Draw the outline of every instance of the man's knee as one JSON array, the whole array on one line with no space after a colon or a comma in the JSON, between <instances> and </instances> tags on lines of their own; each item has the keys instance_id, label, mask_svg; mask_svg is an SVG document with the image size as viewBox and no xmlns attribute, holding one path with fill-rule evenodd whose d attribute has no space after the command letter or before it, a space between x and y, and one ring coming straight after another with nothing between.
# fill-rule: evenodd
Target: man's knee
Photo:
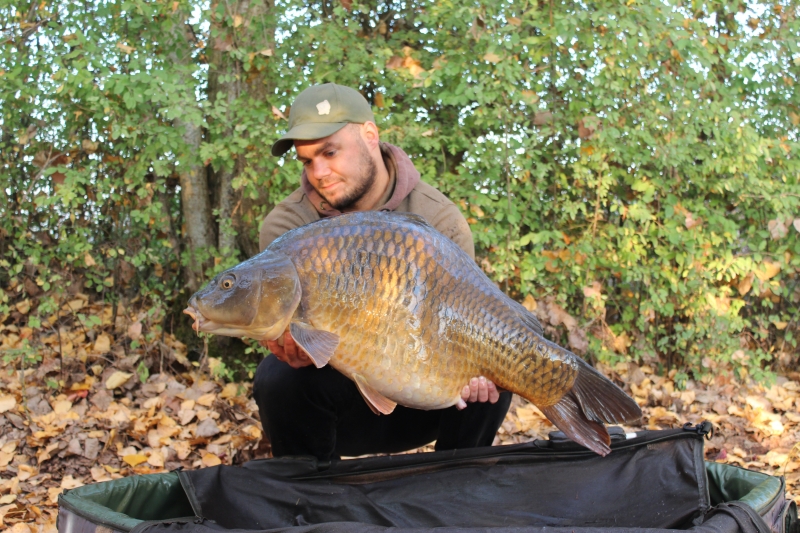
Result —
<instances>
[{"instance_id":1,"label":"man's knee","mask_svg":"<svg viewBox=\"0 0 800 533\"><path fill-rule=\"evenodd\" d=\"M354 384L340 373L328 366L318 369L312 366L296 369L272 356L268 356L259 364L254 379L253 395L260 409L267 408L271 405L279 405L311 403L317 404L335 401L343 401L349 398L350 393L349 389L354 389Z\"/></svg>"}]
</instances>

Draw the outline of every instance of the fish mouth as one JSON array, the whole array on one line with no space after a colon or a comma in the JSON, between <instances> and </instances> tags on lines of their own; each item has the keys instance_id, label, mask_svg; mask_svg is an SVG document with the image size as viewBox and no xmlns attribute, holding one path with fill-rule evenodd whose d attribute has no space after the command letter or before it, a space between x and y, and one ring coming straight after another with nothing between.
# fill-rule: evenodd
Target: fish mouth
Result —
<instances>
[{"instance_id":1,"label":"fish mouth","mask_svg":"<svg viewBox=\"0 0 800 533\"><path fill-rule=\"evenodd\" d=\"M185 310L184 308L183 313L189 315L193 320L192 329L197 332L203 331L203 326L210 322L195 308L190 305Z\"/></svg>"}]
</instances>

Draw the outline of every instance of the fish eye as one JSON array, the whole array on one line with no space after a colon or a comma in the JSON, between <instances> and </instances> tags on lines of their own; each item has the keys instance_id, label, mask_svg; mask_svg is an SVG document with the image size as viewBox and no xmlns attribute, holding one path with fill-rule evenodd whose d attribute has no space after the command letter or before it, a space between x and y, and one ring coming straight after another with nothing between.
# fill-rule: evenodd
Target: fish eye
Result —
<instances>
[{"instance_id":1,"label":"fish eye","mask_svg":"<svg viewBox=\"0 0 800 533\"><path fill-rule=\"evenodd\" d=\"M228 289L232 288L234 283L232 279L230 278L225 278L220 282L220 286L224 289Z\"/></svg>"}]
</instances>

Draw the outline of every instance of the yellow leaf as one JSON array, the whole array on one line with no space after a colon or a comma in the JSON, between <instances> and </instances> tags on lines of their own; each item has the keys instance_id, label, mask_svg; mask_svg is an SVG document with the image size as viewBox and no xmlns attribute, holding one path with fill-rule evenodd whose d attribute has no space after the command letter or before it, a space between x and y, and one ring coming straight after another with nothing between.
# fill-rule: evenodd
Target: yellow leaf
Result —
<instances>
[{"instance_id":1,"label":"yellow leaf","mask_svg":"<svg viewBox=\"0 0 800 533\"><path fill-rule=\"evenodd\" d=\"M484 55L483 59L488 62L495 64L499 63L502 59L499 55L491 52Z\"/></svg>"},{"instance_id":2,"label":"yellow leaf","mask_svg":"<svg viewBox=\"0 0 800 533\"><path fill-rule=\"evenodd\" d=\"M14 494L9 494L2 497L0 497L0 504L4 505L9 504L15 501L18 495Z\"/></svg>"},{"instance_id":3,"label":"yellow leaf","mask_svg":"<svg viewBox=\"0 0 800 533\"><path fill-rule=\"evenodd\" d=\"M129 46L122 43L117 43L117 48L124 52L126 54L131 54L134 50L135 52L135 48Z\"/></svg>"},{"instance_id":4,"label":"yellow leaf","mask_svg":"<svg viewBox=\"0 0 800 533\"><path fill-rule=\"evenodd\" d=\"M4 413L12 409L16 406L16 399L12 396L0 396L0 413Z\"/></svg>"},{"instance_id":5,"label":"yellow leaf","mask_svg":"<svg viewBox=\"0 0 800 533\"><path fill-rule=\"evenodd\" d=\"M273 56L273 50L271 49L265 49L258 52L261 55L266 57L270 57Z\"/></svg>"},{"instance_id":6,"label":"yellow leaf","mask_svg":"<svg viewBox=\"0 0 800 533\"><path fill-rule=\"evenodd\" d=\"M25 315L30 311L31 305L29 298L19 302L15 304L15 308L20 314Z\"/></svg>"},{"instance_id":7,"label":"yellow leaf","mask_svg":"<svg viewBox=\"0 0 800 533\"><path fill-rule=\"evenodd\" d=\"M207 467L211 467L216 466L221 464L222 462L218 456L210 453L205 453L202 458L202 464Z\"/></svg>"},{"instance_id":8,"label":"yellow leaf","mask_svg":"<svg viewBox=\"0 0 800 533\"><path fill-rule=\"evenodd\" d=\"M81 309L85 306L86 302L81 299L75 299L66 303L62 308L62 309L71 311L75 312Z\"/></svg>"},{"instance_id":9,"label":"yellow leaf","mask_svg":"<svg viewBox=\"0 0 800 533\"><path fill-rule=\"evenodd\" d=\"M133 374L120 371L116 371L108 378L105 384L106 388L110 390L117 388L124 384L131 378Z\"/></svg>"},{"instance_id":10,"label":"yellow leaf","mask_svg":"<svg viewBox=\"0 0 800 533\"><path fill-rule=\"evenodd\" d=\"M233 24L234 28L236 28L242 25L243 21L243 17L239 15L235 15L233 18Z\"/></svg>"},{"instance_id":11,"label":"yellow leaf","mask_svg":"<svg viewBox=\"0 0 800 533\"><path fill-rule=\"evenodd\" d=\"M774 277L780 272L781 268L779 263L767 260L765 260L755 272L755 276L762 281L766 281Z\"/></svg>"},{"instance_id":12,"label":"yellow leaf","mask_svg":"<svg viewBox=\"0 0 800 533\"><path fill-rule=\"evenodd\" d=\"M220 398L225 399L232 398L237 396L238 389L238 385L235 383L227 383L219 395Z\"/></svg>"},{"instance_id":13,"label":"yellow leaf","mask_svg":"<svg viewBox=\"0 0 800 533\"><path fill-rule=\"evenodd\" d=\"M782 330L786 328L788 326L788 322L780 321L773 321L772 323L775 325L778 330Z\"/></svg>"},{"instance_id":14,"label":"yellow leaf","mask_svg":"<svg viewBox=\"0 0 800 533\"><path fill-rule=\"evenodd\" d=\"M209 393L199 397L196 401L196 403L202 406L209 407L212 405L216 398L216 393Z\"/></svg>"},{"instance_id":15,"label":"yellow leaf","mask_svg":"<svg viewBox=\"0 0 800 533\"><path fill-rule=\"evenodd\" d=\"M111 344L111 338L107 335L103 333L97 336L94 345L94 352L102 354L102 353L106 353L110 350Z\"/></svg>"},{"instance_id":16,"label":"yellow leaf","mask_svg":"<svg viewBox=\"0 0 800 533\"><path fill-rule=\"evenodd\" d=\"M147 463L152 466L158 468L164 468L164 459L163 455L160 451L156 450L151 453L149 458L147 459Z\"/></svg>"},{"instance_id":17,"label":"yellow leaf","mask_svg":"<svg viewBox=\"0 0 800 533\"><path fill-rule=\"evenodd\" d=\"M81 480L74 479L72 475L67 475L61 480L60 488L66 490L72 489L83 486L84 484Z\"/></svg>"},{"instance_id":18,"label":"yellow leaf","mask_svg":"<svg viewBox=\"0 0 800 533\"><path fill-rule=\"evenodd\" d=\"M134 454L130 455L125 455L122 459L123 461L132 467L136 466L147 461L149 459L145 455L141 454Z\"/></svg>"},{"instance_id":19,"label":"yellow leaf","mask_svg":"<svg viewBox=\"0 0 800 533\"><path fill-rule=\"evenodd\" d=\"M92 267L96 265L96 263L92 256L87 252L86 252L84 256L84 260L86 267Z\"/></svg>"},{"instance_id":20,"label":"yellow leaf","mask_svg":"<svg viewBox=\"0 0 800 533\"><path fill-rule=\"evenodd\" d=\"M538 305L534 297L529 293L524 299L522 303L523 307L525 307L528 311L533 312L537 309Z\"/></svg>"},{"instance_id":21,"label":"yellow leaf","mask_svg":"<svg viewBox=\"0 0 800 533\"><path fill-rule=\"evenodd\" d=\"M746 277L742 278L737 287L738 292L741 296L745 296L749 292L752 287L754 277L754 273L750 272Z\"/></svg>"},{"instance_id":22,"label":"yellow leaf","mask_svg":"<svg viewBox=\"0 0 800 533\"><path fill-rule=\"evenodd\" d=\"M70 410L72 406L72 402L65 400L60 401L56 401L53 405L53 411L58 415L62 415L66 414Z\"/></svg>"}]
</instances>

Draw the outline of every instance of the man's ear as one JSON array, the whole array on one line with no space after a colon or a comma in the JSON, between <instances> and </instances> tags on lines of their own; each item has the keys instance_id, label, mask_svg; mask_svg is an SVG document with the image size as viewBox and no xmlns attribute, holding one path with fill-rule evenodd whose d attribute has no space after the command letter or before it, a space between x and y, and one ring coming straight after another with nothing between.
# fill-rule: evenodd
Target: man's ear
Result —
<instances>
[{"instance_id":1,"label":"man's ear","mask_svg":"<svg viewBox=\"0 0 800 533\"><path fill-rule=\"evenodd\" d=\"M377 126L374 122L369 121L361 124L361 133L362 139L368 147L368 148L372 149L378 147L380 141L379 136L379 132Z\"/></svg>"}]
</instances>

